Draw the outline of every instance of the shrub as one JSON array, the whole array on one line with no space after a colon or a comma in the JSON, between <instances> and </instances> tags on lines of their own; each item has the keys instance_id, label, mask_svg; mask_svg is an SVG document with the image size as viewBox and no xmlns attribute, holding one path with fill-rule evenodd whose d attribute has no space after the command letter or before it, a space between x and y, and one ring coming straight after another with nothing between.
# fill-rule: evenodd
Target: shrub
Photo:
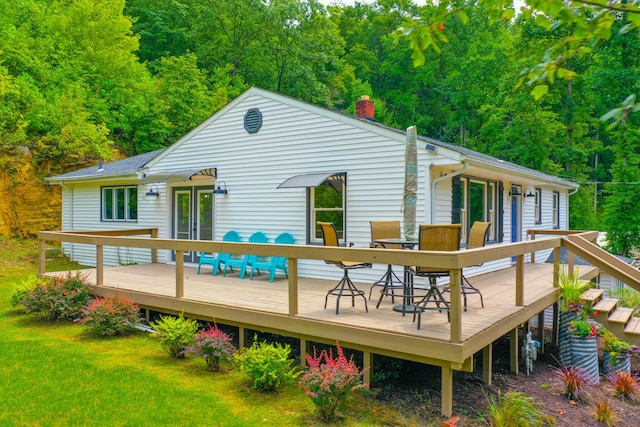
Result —
<instances>
[{"instance_id":1,"label":"shrub","mask_svg":"<svg viewBox=\"0 0 640 427\"><path fill-rule=\"evenodd\" d=\"M633 402L637 402L640 389L637 377L629 374L626 372L618 372L610 375L609 379L614 389L614 396Z\"/></svg>"},{"instance_id":2,"label":"shrub","mask_svg":"<svg viewBox=\"0 0 640 427\"><path fill-rule=\"evenodd\" d=\"M14 302L18 302L24 306L25 313L35 313L42 317L52 320L74 320L81 317L84 306L90 301L89 285L86 281L86 277L79 272L73 273L69 272L66 277L61 276L57 276L53 278L40 278L36 280L32 289L24 292L21 298L16 297Z\"/></svg>"},{"instance_id":3,"label":"shrub","mask_svg":"<svg viewBox=\"0 0 640 427\"><path fill-rule=\"evenodd\" d=\"M253 387L263 392L276 390L288 383L293 382L301 373L291 365L295 362L289 358L291 348L288 344L282 345L278 343L272 344L265 342L254 342L251 347L240 350L236 355L236 360L239 364L240 370L248 375Z\"/></svg>"},{"instance_id":4,"label":"shrub","mask_svg":"<svg viewBox=\"0 0 640 427\"><path fill-rule=\"evenodd\" d=\"M21 306L24 308L23 300L26 298L28 292L33 291L37 285L39 279L35 276L31 276L17 284L13 284L14 291L11 296L10 299L11 306L15 308ZM45 283L43 278L41 283Z\"/></svg>"},{"instance_id":5,"label":"shrub","mask_svg":"<svg viewBox=\"0 0 640 427\"><path fill-rule=\"evenodd\" d=\"M84 315L81 322L87 329L93 333L104 336L108 336L123 335L134 330L132 325L140 320L138 306L132 302L128 297L116 295L108 295L103 298L96 298L85 308Z\"/></svg>"},{"instance_id":6,"label":"shrub","mask_svg":"<svg viewBox=\"0 0 640 427\"><path fill-rule=\"evenodd\" d=\"M545 425L553 425L553 421L542 412L543 405L540 403L520 392L509 392L504 394L498 392L497 399L489 398L489 403L488 407L489 415L489 423L491 427L537 427Z\"/></svg>"},{"instance_id":7,"label":"shrub","mask_svg":"<svg viewBox=\"0 0 640 427\"><path fill-rule=\"evenodd\" d=\"M314 355L307 354L306 358L308 365L307 371L301 379L301 384L305 392L310 396L318 411L320 417L324 422L333 419L337 410L342 409L348 398L351 391L364 386L361 379L362 373L353 361L353 355L349 360L345 356L341 347L337 345L337 355L334 359L331 349L328 354L324 349L318 356L314 347Z\"/></svg>"},{"instance_id":8,"label":"shrub","mask_svg":"<svg viewBox=\"0 0 640 427\"><path fill-rule=\"evenodd\" d=\"M151 322L151 326L159 333L158 335L162 347L172 358L181 359L185 357L185 351L187 347L193 343L194 336L198 329L198 325L195 320L185 319L183 312L177 317L168 315L166 316L160 316L160 320L155 322Z\"/></svg>"},{"instance_id":9,"label":"shrub","mask_svg":"<svg viewBox=\"0 0 640 427\"><path fill-rule=\"evenodd\" d=\"M216 324L213 328L209 324L209 329L200 332L194 339L194 344L186 348L186 352L200 357L204 358L210 371L220 372L220 361L231 361L236 350L232 343L232 339L229 335L218 329Z\"/></svg>"},{"instance_id":10,"label":"shrub","mask_svg":"<svg viewBox=\"0 0 640 427\"><path fill-rule=\"evenodd\" d=\"M598 399L594 404L594 409L593 409L596 420L603 424L607 426L613 426L617 423L617 418L614 410L610 401L605 399Z\"/></svg>"},{"instance_id":11,"label":"shrub","mask_svg":"<svg viewBox=\"0 0 640 427\"><path fill-rule=\"evenodd\" d=\"M577 366L572 366L568 368L564 365L554 371L556 375L564 386L564 393L570 400L583 401L586 396L586 387L589 382L589 380Z\"/></svg>"}]
</instances>

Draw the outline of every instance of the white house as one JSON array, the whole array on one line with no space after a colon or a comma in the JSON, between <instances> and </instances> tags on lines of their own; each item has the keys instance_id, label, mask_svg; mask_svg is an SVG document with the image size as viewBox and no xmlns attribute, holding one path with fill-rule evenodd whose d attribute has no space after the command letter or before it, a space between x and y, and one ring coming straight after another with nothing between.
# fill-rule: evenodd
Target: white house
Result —
<instances>
[{"instance_id":1,"label":"white house","mask_svg":"<svg viewBox=\"0 0 640 427\"><path fill-rule=\"evenodd\" d=\"M330 220L335 223L344 242L367 248L370 241L370 220L402 220L406 132L373 122L373 103L364 97L358 103L356 117L334 111L254 87L245 92L167 149L48 178L49 182L61 185L63 201L62 230L89 230L157 227L161 238L219 240L229 230L237 230L245 240L255 231L263 231L272 239L283 231L292 233L299 244L322 244L321 237L316 227L316 220ZM568 225L568 198L579 187L572 182L437 140L417 136L418 189L417 198L417 223L462 223L463 243L474 220L491 221L487 245L526 239L526 229L566 229ZM105 264L110 265L149 262L149 251L105 247ZM321 262L300 260L299 276L336 278L336 269ZM84 265L95 264L95 248L67 243L63 251ZM379 269L354 271L353 278L365 280L378 278L384 266ZM197 262L197 253L186 253L186 262ZM160 254L160 261L171 262L175 254ZM478 266L478 272L498 265ZM508 266L512 260L506 259L502 263Z\"/></svg>"}]
</instances>

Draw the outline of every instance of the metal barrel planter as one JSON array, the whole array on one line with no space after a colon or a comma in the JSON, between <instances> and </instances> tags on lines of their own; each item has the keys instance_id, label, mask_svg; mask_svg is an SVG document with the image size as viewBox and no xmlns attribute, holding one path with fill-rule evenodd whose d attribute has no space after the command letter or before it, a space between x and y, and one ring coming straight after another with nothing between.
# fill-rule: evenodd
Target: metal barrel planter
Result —
<instances>
[{"instance_id":1,"label":"metal barrel planter","mask_svg":"<svg viewBox=\"0 0 640 427\"><path fill-rule=\"evenodd\" d=\"M612 358L610 352L603 352L603 374L608 376L620 372L625 372L631 375L631 357L630 353L618 353Z\"/></svg>"},{"instance_id":2,"label":"metal barrel planter","mask_svg":"<svg viewBox=\"0 0 640 427\"><path fill-rule=\"evenodd\" d=\"M572 360L572 365L578 367L582 373L586 376L591 384L599 384L599 366L597 348L597 341L595 336L593 337L583 338L572 335L570 335L571 354Z\"/></svg>"},{"instance_id":3,"label":"metal barrel planter","mask_svg":"<svg viewBox=\"0 0 640 427\"><path fill-rule=\"evenodd\" d=\"M563 365L568 367L572 365L572 357L570 340L569 326L570 323L578 319L578 315L574 312L561 312L559 318L558 352L558 359Z\"/></svg>"}]
</instances>

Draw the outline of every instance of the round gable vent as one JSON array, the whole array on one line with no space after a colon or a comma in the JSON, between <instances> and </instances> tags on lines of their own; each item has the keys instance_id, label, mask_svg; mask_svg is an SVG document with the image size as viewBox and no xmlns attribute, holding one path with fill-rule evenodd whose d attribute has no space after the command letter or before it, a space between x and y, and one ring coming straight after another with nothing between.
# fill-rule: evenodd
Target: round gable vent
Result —
<instances>
[{"instance_id":1,"label":"round gable vent","mask_svg":"<svg viewBox=\"0 0 640 427\"><path fill-rule=\"evenodd\" d=\"M262 114L258 108L250 108L246 113L244 117L244 127L248 133L252 134L258 132L262 125Z\"/></svg>"}]
</instances>

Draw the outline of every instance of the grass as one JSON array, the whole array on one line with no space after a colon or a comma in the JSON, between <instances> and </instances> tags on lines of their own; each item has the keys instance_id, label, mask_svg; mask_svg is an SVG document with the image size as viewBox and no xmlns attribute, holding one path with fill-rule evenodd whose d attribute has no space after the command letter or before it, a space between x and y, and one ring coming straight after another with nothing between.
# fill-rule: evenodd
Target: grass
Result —
<instances>
[{"instance_id":1,"label":"grass","mask_svg":"<svg viewBox=\"0 0 640 427\"><path fill-rule=\"evenodd\" d=\"M15 284L36 273L37 241L0 239L0 394L0 426L128 426L132 425L229 426L261 425L266 426L305 426L322 425L314 413L315 409L311 401L296 384L277 393L263 394L251 389L242 373L233 369L225 369L220 373L209 373L204 360L189 357L184 360L171 359L161 348L157 340L143 332L122 338L98 338L86 333L84 329L74 323L49 323L10 307L9 300ZM334 425L347 426L417 426L419 421L408 419L391 408L379 404L371 398L371 392L356 393L343 417ZM55 261L61 271L69 268L64 262ZM420 426L429 421L421 420ZM440 425L436 419L432 425Z\"/></svg>"}]
</instances>

